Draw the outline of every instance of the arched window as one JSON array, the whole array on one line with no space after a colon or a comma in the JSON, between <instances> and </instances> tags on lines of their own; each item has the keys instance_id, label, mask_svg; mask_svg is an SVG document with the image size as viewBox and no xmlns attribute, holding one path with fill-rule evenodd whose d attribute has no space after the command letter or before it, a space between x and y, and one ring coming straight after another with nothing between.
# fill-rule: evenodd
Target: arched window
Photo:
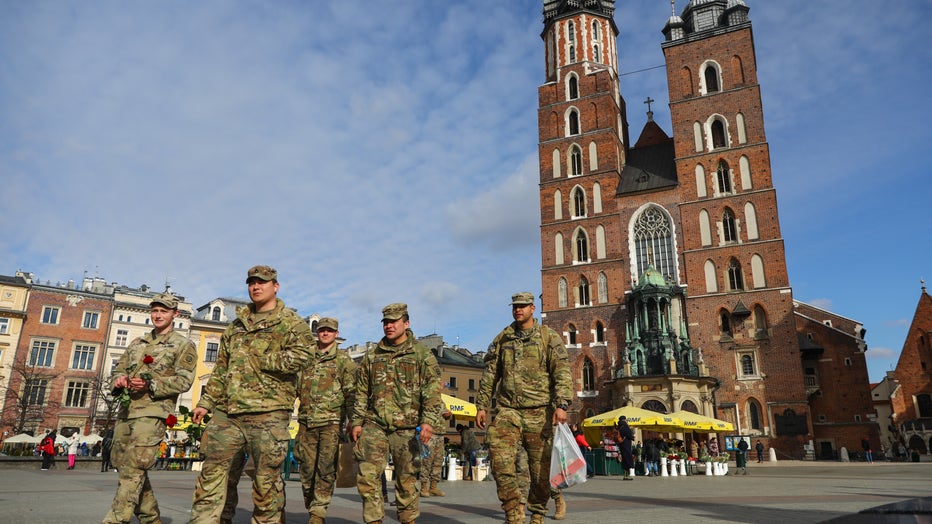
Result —
<instances>
[{"instance_id":1,"label":"arched window","mask_svg":"<svg viewBox=\"0 0 932 524\"><path fill-rule=\"evenodd\" d=\"M747 405L748 419L749 425L751 429L758 430L762 430L761 415L761 410L759 404L754 400L749 400Z\"/></svg>"},{"instance_id":2,"label":"arched window","mask_svg":"<svg viewBox=\"0 0 932 524\"><path fill-rule=\"evenodd\" d=\"M590 297L589 282L584 276L580 276L578 287L579 306L586 306L591 305Z\"/></svg>"},{"instance_id":3,"label":"arched window","mask_svg":"<svg viewBox=\"0 0 932 524\"><path fill-rule=\"evenodd\" d=\"M730 315L728 311L724 309L719 311L720 329L721 334L731 336L732 334L730 318Z\"/></svg>"},{"instance_id":4,"label":"arched window","mask_svg":"<svg viewBox=\"0 0 932 524\"><path fill-rule=\"evenodd\" d=\"M567 307L568 299L568 287L567 282L565 278L561 277L558 282L558 307Z\"/></svg>"},{"instance_id":5,"label":"arched window","mask_svg":"<svg viewBox=\"0 0 932 524\"><path fill-rule=\"evenodd\" d=\"M592 31L593 39L595 40L599 40L600 38L600 27L598 21L593 21L592 24Z\"/></svg>"},{"instance_id":6,"label":"arched window","mask_svg":"<svg viewBox=\"0 0 932 524\"><path fill-rule=\"evenodd\" d=\"M756 211L754 205L750 202L745 204L744 213L748 240L757 240L759 237L759 232L756 217Z\"/></svg>"},{"instance_id":7,"label":"arched window","mask_svg":"<svg viewBox=\"0 0 932 524\"><path fill-rule=\"evenodd\" d=\"M574 324L569 324L568 329L568 345L576 347L577 342L577 333L576 328Z\"/></svg>"},{"instance_id":8,"label":"arched window","mask_svg":"<svg viewBox=\"0 0 932 524\"><path fill-rule=\"evenodd\" d=\"M554 207L554 220L562 220L562 193L558 188L554 193L553 201Z\"/></svg>"},{"instance_id":9,"label":"arched window","mask_svg":"<svg viewBox=\"0 0 932 524\"><path fill-rule=\"evenodd\" d=\"M724 242L738 242L734 213L728 208L723 211L722 220L723 238Z\"/></svg>"},{"instance_id":10,"label":"arched window","mask_svg":"<svg viewBox=\"0 0 932 524\"><path fill-rule=\"evenodd\" d=\"M744 288L742 269L740 265L736 259L731 259L728 268L728 278L731 291L743 290Z\"/></svg>"},{"instance_id":11,"label":"arched window","mask_svg":"<svg viewBox=\"0 0 932 524\"><path fill-rule=\"evenodd\" d=\"M698 197L707 197L707 191L705 173L704 167L700 164L697 164L695 170L696 188Z\"/></svg>"},{"instance_id":12,"label":"arched window","mask_svg":"<svg viewBox=\"0 0 932 524\"><path fill-rule=\"evenodd\" d=\"M724 160L720 160L718 165L717 172L716 171L717 177L718 189L720 194L730 194L733 192L732 187L730 170L728 165Z\"/></svg>"},{"instance_id":13,"label":"arched window","mask_svg":"<svg viewBox=\"0 0 932 524\"><path fill-rule=\"evenodd\" d=\"M556 233L554 238L554 242L555 264L560 265L565 264L564 253L563 236L560 232Z\"/></svg>"},{"instance_id":14,"label":"arched window","mask_svg":"<svg viewBox=\"0 0 932 524\"><path fill-rule=\"evenodd\" d=\"M582 368L582 383L584 391L591 391L595 390L594 371L594 367L590 359L587 357L584 361Z\"/></svg>"},{"instance_id":15,"label":"arched window","mask_svg":"<svg viewBox=\"0 0 932 524\"><path fill-rule=\"evenodd\" d=\"M753 288L758 289L766 287L766 280L763 259L760 255L755 253L751 258L752 280L752 284Z\"/></svg>"},{"instance_id":16,"label":"arched window","mask_svg":"<svg viewBox=\"0 0 932 524\"><path fill-rule=\"evenodd\" d=\"M579 95L578 86L578 78L574 75L570 75L568 81L568 98L571 100L578 99Z\"/></svg>"},{"instance_id":17,"label":"arched window","mask_svg":"<svg viewBox=\"0 0 932 524\"><path fill-rule=\"evenodd\" d=\"M581 149L575 145L571 147L570 159L571 161L571 171L570 176L578 176L582 174L582 158Z\"/></svg>"},{"instance_id":18,"label":"arched window","mask_svg":"<svg viewBox=\"0 0 932 524\"><path fill-rule=\"evenodd\" d=\"M569 48L569 62L571 63L575 63L576 61L576 53L575 46L571 45Z\"/></svg>"},{"instance_id":19,"label":"arched window","mask_svg":"<svg viewBox=\"0 0 932 524\"><path fill-rule=\"evenodd\" d=\"M719 119L717 118L711 122L711 131L713 148L723 148L727 146L725 128L724 123Z\"/></svg>"},{"instance_id":20,"label":"arched window","mask_svg":"<svg viewBox=\"0 0 932 524\"><path fill-rule=\"evenodd\" d=\"M711 223L709 215L707 211L705 209L701 210L699 215L700 235L700 241L703 246L709 246L712 244Z\"/></svg>"},{"instance_id":21,"label":"arched window","mask_svg":"<svg viewBox=\"0 0 932 524\"><path fill-rule=\"evenodd\" d=\"M633 227L635 244L636 276L641 276L650 264L667 279L675 282L677 273L673 241L672 222L665 212L657 206L648 206L636 217Z\"/></svg>"},{"instance_id":22,"label":"arched window","mask_svg":"<svg viewBox=\"0 0 932 524\"><path fill-rule=\"evenodd\" d=\"M221 309L219 306L215 306L212 308L211 319L214 321L220 321L221 319Z\"/></svg>"},{"instance_id":23,"label":"arched window","mask_svg":"<svg viewBox=\"0 0 932 524\"><path fill-rule=\"evenodd\" d=\"M712 93L720 91L718 72L717 68L710 64L705 69L704 74L706 93Z\"/></svg>"},{"instance_id":24,"label":"arched window","mask_svg":"<svg viewBox=\"0 0 932 524\"><path fill-rule=\"evenodd\" d=\"M667 413L667 409L660 401L654 400L648 400L642 404L641 408L650 411L658 413Z\"/></svg>"},{"instance_id":25,"label":"arched window","mask_svg":"<svg viewBox=\"0 0 932 524\"><path fill-rule=\"evenodd\" d=\"M605 229L601 224L596 227L596 258L601 260L606 257L606 248Z\"/></svg>"},{"instance_id":26,"label":"arched window","mask_svg":"<svg viewBox=\"0 0 932 524\"><path fill-rule=\"evenodd\" d=\"M588 238L584 230L581 229L577 231L575 242L576 256L575 260L578 262L589 262L588 243Z\"/></svg>"},{"instance_id":27,"label":"arched window","mask_svg":"<svg viewBox=\"0 0 932 524\"><path fill-rule=\"evenodd\" d=\"M707 260L704 265L704 269L706 290L707 293L713 293L717 292L717 277L715 265L712 260Z\"/></svg>"},{"instance_id":28,"label":"arched window","mask_svg":"<svg viewBox=\"0 0 932 524\"><path fill-rule=\"evenodd\" d=\"M747 156L742 155L739 160L739 169L741 182L741 186L743 190L749 190L753 188L751 176L750 162Z\"/></svg>"},{"instance_id":29,"label":"arched window","mask_svg":"<svg viewBox=\"0 0 932 524\"><path fill-rule=\"evenodd\" d=\"M695 403L690 400L685 400L681 405L680 410L685 411L692 413L699 414L698 408Z\"/></svg>"},{"instance_id":30,"label":"arched window","mask_svg":"<svg viewBox=\"0 0 932 524\"><path fill-rule=\"evenodd\" d=\"M567 37L570 42L574 42L575 40L575 25L573 21L569 21L567 25L567 33L568 31Z\"/></svg>"},{"instance_id":31,"label":"arched window","mask_svg":"<svg viewBox=\"0 0 932 524\"><path fill-rule=\"evenodd\" d=\"M754 361L753 356L749 354L741 355L741 371L743 375L747 376L756 375Z\"/></svg>"},{"instance_id":32,"label":"arched window","mask_svg":"<svg viewBox=\"0 0 932 524\"><path fill-rule=\"evenodd\" d=\"M568 116L568 123L569 135L578 135L580 132L579 121L579 117L578 113L575 109L571 110Z\"/></svg>"},{"instance_id":33,"label":"arched window","mask_svg":"<svg viewBox=\"0 0 932 524\"><path fill-rule=\"evenodd\" d=\"M593 184L592 192L593 196L593 213L602 213L601 185L597 182Z\"/></svg>"},{"instance_id":34,"label":"arched window","mask_svg":"<svg viewBox=\"0 0 932 524\"><path fill-rule=\"evenodd\" d=\"M754 323L755 329L757 334L761 334L766 333L767 327L767 318L766 313L763 308L759 305L755 305L753 309Z\"/></svg>"},{"instance_id":35,"label":"arched window","mask_svg":"<svg viewBox=\"0 0 932 524\"><path fill-rule=\"evenodd\" d=\"M595 325L595 341L598 343L605 343L605 332L603 324L598 320Z\"/></svg>"},{"instance_id":36,"label":"arched window","mask_svg":"<svg viewBox=\"0 0 932 524\"><path fill-rule=\"evenodd\" d=\"M586 209L586 200L584 191L579 186L573 189L572 195L574 218L583 217L587 216Z\"/></svg>"},{"instance_id":37,"label":"arched window","mask_svg":"<svg viewBox=\"0 0 932 524\"><path fill-rule=\"evenodd\" d=\"M608 281L607 277L604 272L600 272L598 278L598 297L599 303L608 303Z\"/></svg>"},{"instance_id":38,"label":"arched window","mask_svg":"<svg viewBox=\"0 0 932 524\"><path fill-rule=\"evenodd\" d=\"M747 143L746 126L743 113L736 113L736 121L738 136L738 140L739 144L743 144Z\"/></svg>"},{"instance_id":39,"label":"arched window","mask_svg":"<svg viewBox=\"0 0 932 524\"><path fill-rule=\"evenodd\" d=\"M601 62L600 49L598 44L593 45L593 57L595 62Z\"/></svg>"}]
</instances>

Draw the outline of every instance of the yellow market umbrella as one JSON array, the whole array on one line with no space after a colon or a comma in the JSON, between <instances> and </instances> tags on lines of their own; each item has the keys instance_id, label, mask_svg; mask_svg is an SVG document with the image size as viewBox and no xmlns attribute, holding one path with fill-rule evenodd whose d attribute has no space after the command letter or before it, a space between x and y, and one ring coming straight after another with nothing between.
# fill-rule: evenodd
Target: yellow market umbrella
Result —
<instances>
[{"instance_id":1,"label":"yellow market umbrella","mask_svg":"<svg viewBox=\"0 0 932 524\"><path fill-rule=\"evenodd\" d=\"M686 411L678 411L671 414L683 420L684 425L684 429L699 432L717 432L715 433L734 431L734 427L731 423L710 417Z\"/></svg>"},{"instance_id":2,"label":"yellow market umbrella","mask_svg":"<svg viewBox=\"0 0 932 524\"><path fill-rule=\"evenodd\" d=\"M447 410L449 410L456 419L474 420L476 418L477 410L477 406L474 404L446 394L441 394L443 402Z\"/></svg>"},{"instance_id":3,"label":"yellow market umbrella","mask_svg":"<svg viewBox=\"0 0 932 524\"><path fill-rule=\"evenodd\" d=\"M617 423L619 416L625 416L629 426L651 431L662 432L670 432L681 431L682 425L682 420L667 414L658 413L633 406L625 406L605 413L584 419L581 426L587 441L592 445L602 440L602 429L614 427Z\"/></svg>"}]
</instances>

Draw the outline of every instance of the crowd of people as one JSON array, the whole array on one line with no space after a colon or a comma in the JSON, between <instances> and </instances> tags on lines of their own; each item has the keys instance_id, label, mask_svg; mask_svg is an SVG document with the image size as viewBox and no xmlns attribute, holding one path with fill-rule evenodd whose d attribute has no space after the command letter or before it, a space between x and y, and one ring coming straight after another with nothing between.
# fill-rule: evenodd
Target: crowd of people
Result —
<instances>
[{"instance_id":1,"label":"crowd of people","mask_svg":"<svg viewBox=\"0 0 932 524\"><path fill-rule=\"evenodd\" d=\"M389 456L393 459L396 515L401 523L417 522L420 496L443 496L436 473L444 441L440 429L449 415L441 398L440 368L434 354L414 337L406 303L392 303L382 309L383 338L356 364L337 346L338 320L330 317L319 320L315 338L306 321L277 297L280 286L276 269L259 265L247 270L246 283L250 303L240 309L221 337L214 369L190 417L193 424L206 423L198 451L203 464L194 486L190 523L231 522L237 503L237 486L249 457L255 523L280 524L285 502L281 468L289 453L289 423L295 399L300 402L293 458L298 461L304 500L311 524L324 523L333 491L341 452L349 441L357 468L356 479L365 523L381 523L385 516L385 471ZM477 402L476 427L486 431L492 470L502 507L510 523L524 522L525 507L530 510L532 524L542 524L548 499L555 498L565 517L565 502L548 486L553 425L566 422L572 387L567 352L560 336L534 319L534 296L524 291L511 296L512 322L495 338L487 354ZM173 329L179 299L164 292L150 301L151 332L132 341L113 370L112 388L122 407L113 431L111 460L118 473L117 493L103 523L159 522L159 508L147 474L166 453L164 438L179 394L191 388L197 356L193 343ZM475 466L480 446L471 428L460 427L466 461ZM526 475L517 472L519 451L527 458Z\"/></svg>"}]
</instances>

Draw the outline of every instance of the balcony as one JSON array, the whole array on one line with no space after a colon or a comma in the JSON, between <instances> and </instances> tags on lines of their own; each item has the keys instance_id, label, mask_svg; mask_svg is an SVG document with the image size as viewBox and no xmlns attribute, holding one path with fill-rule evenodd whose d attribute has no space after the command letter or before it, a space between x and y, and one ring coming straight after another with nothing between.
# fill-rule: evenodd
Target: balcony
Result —
<instances>
[{"instance_id":1,"label":"balcony","mask_svg":"<svg viewBox=\"0 0 932 524\"><path fill-rule=\"evenodd\" d=\"M804 382L807 396L811 396L817 393L820 389L817 375L804 375Z\"/></svg>"}]
</instances>

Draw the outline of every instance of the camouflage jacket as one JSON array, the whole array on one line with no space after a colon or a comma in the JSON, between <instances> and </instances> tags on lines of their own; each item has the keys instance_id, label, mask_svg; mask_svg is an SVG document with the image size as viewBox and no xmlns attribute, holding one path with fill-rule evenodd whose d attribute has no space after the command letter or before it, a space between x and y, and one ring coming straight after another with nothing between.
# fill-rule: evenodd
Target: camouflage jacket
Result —
<instances>
[{"instance_id":1,"label":"camouflage jacket","mask_svg":"<svg viewBox=\"0 0 932 524\"><path fill-rule=\"evenodd\" d=\"M476 403L479 410L489 411L493 391L501 407L520 409L569 404L572 399L572 384L567 351L559 335L551 329L537 323L535 318L533 329L522 332L516 330L514 323L505 328L494 340L485 359L486 368L481 379Z\"/></svg>"},{"instance_id":2,"label":"camouflage jacket","mask_svg":"<svg viewBox=\"0 0 932 524\"><path fill-rule=\"evenodd\" d=\"M389 346L384 338L363 357L357 372L356 393L351 426L360 426L370 421L385 430L412 429L423 423L438 429L443 422L441 414L444 408L441 398L440 370L438 362L430 350L416 341L412 330L407 330L407 340L398 346Z\"/></svg>"},{"instance_id":3,"label":"camouflage jacket","mask_svg":"<svg viewBox=\"0 0 932 524\"><path fill-rule=\"evenodd\" d=\"M132 341L119 360L111 375L111 382L122 376L141 377L151 376L148 392L131 392L129 407L120 407L120 416L128 418L151 417L164 418L168 415L174 413L178 396L190 389L193 382L197 356L196 347L190 340L174 330L162 335L156 335L154 330L149 333ZM152 356L153 362L145 364L146 356Z\"/></svg>"},{"instance_id":4,"label":"camouflage jacket","mask_svg":"<svg viewBox=\"0 0 932 524\"><path fill-rule=\"evenodd\" d=\"M299 420L311 427L334 423L341 423L350 417L355 396L355 377L357 365L346 352L339 349L335 341L330 348L320 351L318 359L299 375Z\"/></svg>"},{"instance_id":5,"label":"camouflage jacket","mask_svg":"<svg viewBox=\"0 0 932 524\"><path fill-rule=\"evenodd\" d=\"M212 411L216 409L232 414L268 412L278 410L292 410L297 396L297 375L314 360L316 353L316 343L311 334L308 324L296 313L286 307L281 299L277 299L276 308L268 315L257 321L252 303L237 310L237 317L228 327L222 337L214 369L197 406Z\"/></svg>"}]
</instances>

